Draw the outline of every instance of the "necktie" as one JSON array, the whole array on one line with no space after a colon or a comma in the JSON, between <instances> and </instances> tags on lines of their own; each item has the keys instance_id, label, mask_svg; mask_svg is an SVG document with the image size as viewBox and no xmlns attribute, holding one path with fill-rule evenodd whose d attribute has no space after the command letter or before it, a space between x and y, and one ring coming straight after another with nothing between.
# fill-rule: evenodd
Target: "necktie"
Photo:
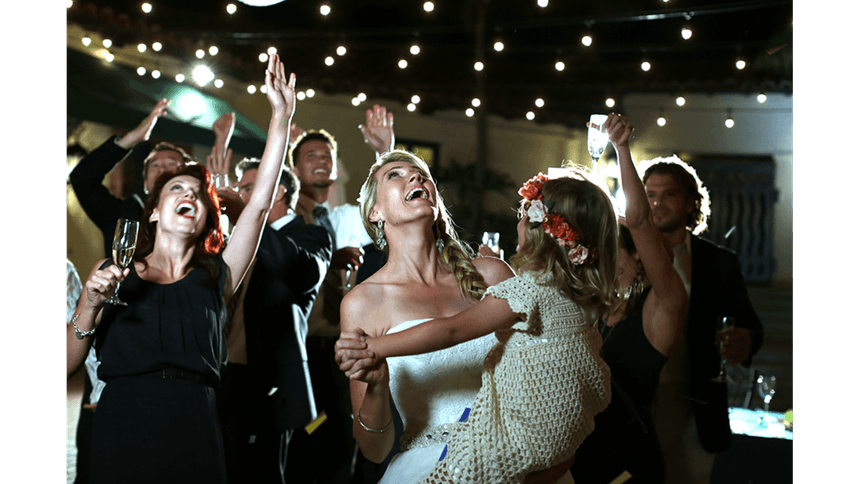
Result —
<instances>
[{"instance_id":1,"label":"necktie","mask_svg":"<svg viewBox=\"0 0 860 484\"><path fill-rule=\"evenodd\" d=\"M329 218L328 211L327 207L323 205L318 205L313 209L312 213L315 219L315 223L320 226L324 228L328 231L332 238L333 242L336 240L335 231L331 222Z\"/></svg>"},{"instance_id":2,"label":"necktie","mask_svg":"<svg viewBox=\"0 0 860 484\"><path fill-rule=\"evenodd\" d=\"M339 289L341 285L341 276L340 272L330 268L328 273L324 279L320 290L320 294L323 306L323 316L330 324L335 326L339 325L339 308L342 297L342 291ZM335 232L328 215L328 210L326 206L322 205L317 205L312 212L316 224L326 229L330 234L333 245L336 243L336 239ZM333 249L338 248L333 246Z\"/></svg>"}]
</instances>

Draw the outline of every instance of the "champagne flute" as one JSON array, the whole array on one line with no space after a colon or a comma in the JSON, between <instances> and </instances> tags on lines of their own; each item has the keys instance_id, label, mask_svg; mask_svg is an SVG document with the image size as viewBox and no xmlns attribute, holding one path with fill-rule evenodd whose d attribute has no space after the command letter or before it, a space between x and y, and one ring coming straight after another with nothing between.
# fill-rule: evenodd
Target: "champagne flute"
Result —
<instances>
[{"instance_id":1,"label":"champagne flute","mask_svg":"<svg viewBox=\"0 0 860 484\"><path fill-rule=\"evenodd\" d=\"M723 335L720 339L719 348L723 349L725 344L724 342L727 332L734 327L735 322L734 317L729 316L717 317L717 325L716 329L718 334ZM727 382L725 370L726 360L721 357L720 364L720 372L718 376L711 379L712 382L723 383Z\"/></svg>"},{"instance_id":2,"label":"champagne flute","mask_svg":"<svg viewBox=\"0 0 860 484\"><path fill-rule=\"evenodd\" d=\"M138 233L139 222L135 220L120 218L117 222L112 247L112 251L114 262L123 272L130 265L135 251ZM129 305L119 299L118 293L121 282L117 281L115 293L105 302L116 305L126 306Z\"/></svg>"},{"instance_id":3,"label":"champagne flute","mask_svg":"<svg viewBox=\"0 0 860 484\"><path fill-rule=\"evenodd\" d=\"M609 139L607 133L602 128L609 116L601 114L591 114L588 126L588 136L587 147L592 159L593 165L596 165L599 159L604 152Z\"/></svg>"},{"instance_id":4,"label":"champagne flute","mask_svg":"<svg viewBox=\"0 0 860 484\"><path fill-rule=\"evenodd\" d=\"M358 270L358 266L353 266L352 264L348 264L344 276L344 282L341 288L344 292L349 292L355 284ZM361 243L362 241L360 236L356 234L349 234L346 239L345 247L355 247L361 249Z\"/></svg>"},{"instance_id":5,"label":"champagne flute","mask_svg":"<svg viewBox=\"0 0 860 484\"><path fill-rule=\"evenodd\" d=\"M499 254L499 238L500 234L497 232L490 232L484 231L482 237L482 243L495 253Z\"/></svg>"}]
</instances>

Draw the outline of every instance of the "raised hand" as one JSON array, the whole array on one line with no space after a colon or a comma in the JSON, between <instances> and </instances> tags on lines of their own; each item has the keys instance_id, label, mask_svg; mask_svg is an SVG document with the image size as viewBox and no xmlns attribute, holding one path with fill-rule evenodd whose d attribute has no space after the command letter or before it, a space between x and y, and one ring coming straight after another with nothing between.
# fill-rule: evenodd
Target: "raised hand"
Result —
<instances>
[{"instance_id":1,"label":"raised hand","mask_svg":"<svg viewBox=\"0 0 860 484\"><path fill-rule=\"evenodd\" d=\"M104 269L95 271L85 283L86 298L84 303L89 305L96 310L104 306L106 300L110 298L114 293L118 281L122 282L130 272L130 268L121 271L118 266L112 264Z\"/></svg>"},{"instance_id":2,"label":"raised hand","mask_svg":"<svg viewBox=\"0 0 860 484\"><path fill-rule=\"evenodd\" d=\"M612 113L608 117L607 121L604 123L603 128L608 135L611 143L617 148L621 146L627 146L629 143L629 139L634 127L631 123L628 122L625 116Z\"/></svg>"},{"instance_id":3,"label":"raised hand","mask_svg":"<svg viewBox=\"0 0 860 484\"><path fill-rule=\"evenodd\" d=\"M274 113L289 118L291 118L295 110L295 92L296 78L294 73L291 73L288 80L285 74L283 63L280 62L278 53L269 56L268 66L265 75L265 84L267 88L266 94Z\"/></svg>"},{"instance_id":4,"label":"raised hand","mask_svg":"<svg viewBox=\"0 0 860 484\"><path fill-rule=\"evenodd\" d=\"M130 149L140 142L148 140L150 137L158 118L167 113L166 109L172 101L164 97L156 105L148 116L134 129L129 132L117 141L117 144L124 149Z\"/></svg>"},{"instance_id":5,"label":"raised hand","mask_svg":"<svg viewBox=\"0 0 860 484\"><path fill-rule=\"evenodd\" d=\"M393 123L393 113L387 113L385 106L374 105L373 109L368 109L366 113L366 124L358 126L367 142L371 147L379 155L394 149L395 141Z\"/></svg>"},{"instance_id":6,"label":"raised hand","mask_svg":"<svg viewBox=\"0 0 860 484\"><path fill-rule=\"evenodd\" d=\"M235 112L231 112L224 114L215 121L212 126L216 141L212 151L218 150L223 154L227 148L232 137L235 126Z\"/></svg>"}]
</instances>

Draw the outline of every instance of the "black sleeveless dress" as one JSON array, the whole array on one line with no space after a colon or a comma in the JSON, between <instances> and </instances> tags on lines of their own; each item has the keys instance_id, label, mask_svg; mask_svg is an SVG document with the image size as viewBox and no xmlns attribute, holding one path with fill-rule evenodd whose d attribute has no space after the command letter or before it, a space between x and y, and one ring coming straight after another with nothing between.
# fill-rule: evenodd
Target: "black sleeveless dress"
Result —
<instances>
[{"instance_id":1,"label":"black sleeveless dress","mask_svg":"<svg viewBox=\"0 0 860 484\"><path fill-rule=\"evenodd\" d=\"M219 254L220 273L216 283L210 287L203 286L205 271L198 267L176 283L160 284L142 280L133 270L120 287L119 296L128 306L105 305L95 343L100 362L97 376L107 383L95 412L92 434L91 483L187 483L191 482L226 483L223 443L217 416L214 386L218 381L220 367L226 360L226 346L223 335L227 314L223 293L228 268Z\"/></svg>"},{"instance_id":2,"label":"black sleeveless dress","mask_svg":"<svg viewBox=\"0 0 860 484\"><path fill-rule=\"evenodd\" d=\"M650 409L659 380L659 376L667 358L652 346L645 335L642 318L642 308L650 287L637 300L636 306L630 315L611 327L603 325L601 332L604 338L603 357L610 369L612 377L612 394L609 407L595 417L595 429L577 450L571 472L575 482L600 484L611 482L626 470L633 476L627 483L662 483L665 479L665 468Z\"/></svg>"}]
</instances>

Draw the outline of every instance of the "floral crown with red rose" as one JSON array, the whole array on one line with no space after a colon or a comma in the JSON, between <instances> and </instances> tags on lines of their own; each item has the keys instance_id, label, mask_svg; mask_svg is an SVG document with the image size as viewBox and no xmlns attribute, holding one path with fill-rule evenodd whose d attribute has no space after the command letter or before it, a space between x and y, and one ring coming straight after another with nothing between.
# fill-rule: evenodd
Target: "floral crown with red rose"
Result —
<instances>
[{"instance_id":1,"label":"floral crown with red rose","mask_svg":"<svg viewBox=\"0 0 860 484\"><path fill-rule=\"evenodd\" d=\"M545 200L542 192L543 184L551 179L546 175L541 173L529 180L517 191L525 200L523 207L532 229L542 225L545 233L551 236L566 253L571 263L575 265L590 264L598 259L598 251L580 243L580 236L566 221L563 216L552 212L555 201Z\"/></svg>"}]
</instances>

